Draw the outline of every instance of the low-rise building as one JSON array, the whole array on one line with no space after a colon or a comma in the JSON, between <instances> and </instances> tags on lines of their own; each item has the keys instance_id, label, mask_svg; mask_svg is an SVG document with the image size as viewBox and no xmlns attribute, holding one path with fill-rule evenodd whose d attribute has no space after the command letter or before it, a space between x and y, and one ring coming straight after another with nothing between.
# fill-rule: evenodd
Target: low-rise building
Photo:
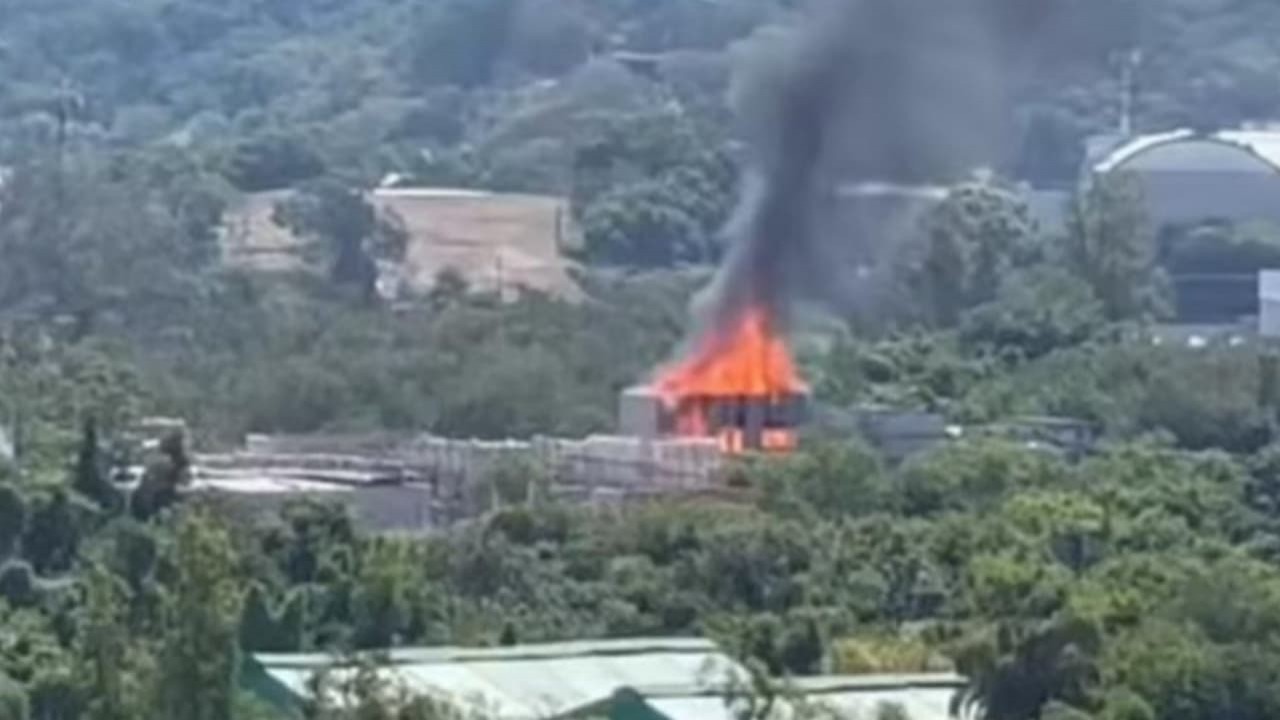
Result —
<instances>
[{"instance_id":1,"label":"low-rise building","mask_svg":"<svg viewBox=\"0 0 1280 720\"><path fill-rule=\"evenodd\" d=\"M487 720L559 720L573 718L607 718L611 720L735 720L750 681L747 671L710 641L696 638L648 638L571 642L484 649L448 648L396 649L382 655L376 667L379 679L413 696L424 696ZM872 718L885 706L900 708L910 720L951 720L955 697L965 685L962 677L949 673L815 677L780 683L772 718L792 718L799 704L827 711L840 718ZM258 655L247 658L242 677L247 690L296 718L312 693L318 673L328 674L330 688L340 687L356 670L326 655ZM341 705L345 698L332 689L328 701Z\"/></svg>"},{"instance_id":2,"label":"low-rise building","mask_svg":"<svg viewBox=\"0 0 1280 720\"><path fill-rule=\"evenodd\" d=\"M526 499L545 491L552 499L585 500L611 505L632 499L700 494L718 487L726 460L715 440L692 438L650 438L595 436L579 439L544 438L492 441L444 438L429 435L405 436L364 436L251 436L243 450L224 454L198 454L193 459L192 481L184 492L214 496L249 519L271 519L290 500L309 499L346 506L357 524L371 532L423 532L444 527L487 511L495 501L494 476L514 468L527 477Z\"/></svg>"}]
</instances>

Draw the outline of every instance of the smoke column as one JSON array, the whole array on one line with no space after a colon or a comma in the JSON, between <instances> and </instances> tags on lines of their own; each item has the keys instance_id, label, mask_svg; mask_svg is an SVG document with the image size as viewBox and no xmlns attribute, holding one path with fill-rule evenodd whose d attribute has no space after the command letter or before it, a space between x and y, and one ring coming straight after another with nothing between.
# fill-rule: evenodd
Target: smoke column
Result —
<instances>
[{"instance_id":1,"label":"smoke column","mask_svg":"<svg viewBox=\"0 0 1280 720\"><path fill-rule=\"evenodd\" d=\"M1013 47L1052 0L828 0L812 3L789 24L760 31L736 48L737 69L731 99L751 154L739 205L725 228L730 251L711 285L696 299L693 343L704 343L749 307L765 307L777 325L785 325L795 301L843 302L855 282L833 271L831 239L823 227L823 201L835 184L862 181L909 183L954 179L974 166L999 160L998 148L1011 145L1005 90L1009 82L1006 68L1015 66ZM845 237L838 242L866 243L870 239Z\"/></svg>"}]
</instances>

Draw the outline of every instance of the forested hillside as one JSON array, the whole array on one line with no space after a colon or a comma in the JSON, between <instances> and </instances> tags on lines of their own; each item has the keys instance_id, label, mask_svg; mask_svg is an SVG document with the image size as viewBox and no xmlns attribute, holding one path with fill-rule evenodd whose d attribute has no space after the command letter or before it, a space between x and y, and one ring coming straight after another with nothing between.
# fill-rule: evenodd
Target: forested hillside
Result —
<instances>
[{"instance_id":1,"label":"forested hillside","mask_svg":"<svg viewBox=\"0 0 1280 720\"><path fill-rule=\"evenodd\" d=\"M620 515L501 498L470 526L433 538L365 536L339 509L300 503L269 528L240 527L218 508L179 503L196 448L237 445L248 432L420 431L459 437L577 436L613 430L616 394L665 360L689 330L688 301L726 250L722 233L748 156L728 99L744 38L789 19L799 3L785 0L0 0L0 430L0 643L0 720L216 720L271 716L235 686L237 658L252 651L342 652L407 644L477 644L647 634L708 634L775 675L958 668L972 679L969 697L993 720L1260 720L1280 717L1280 554L1280 365L1270 347L1248 341L1156 346L1150 328L1170 314L1167 266L1193 256L1206 236L1189 231L1174 260L1141 210L1141 189L1120 177L1075 191L1060 232L1037 226L1015 183L1074 187L1085 136L1117 128L1128 66L1138 129L1227 126L1280 117L1280 7L1264 0L1079 1L1022 6L1029 57L1008 73L1014 123L991 177L927 177L951 189L892 258L884 287L797 341L799 360L823 418L862 404L936 412L955 425L990 429L1021 415L1084 419L1102 436L1093 454L1078 460L977 431L894 467L842 425L815 423L794 456L744 459L732 474L739 503L668 503ZM393 172L412 183L566 196L584 236L575 271L581 303L527 292L514 299L476 290L447 272L429 293L390 303L373 291L371 268L404 250L362 193ZM311 267L282 276L228 267L219 241L228 209L245 193L293 189L277 215L309 244ZM313 718L437 718L422 707L388 709L376 697L356 708L316 705ZM128 431L140 417L182 416L193 432L144 449ZM1254 250L1274 251L1269 235L1214 228ZM486 482L546 480L519 466ZM117 481L129 466L145 468L136 490Z\"/></svg>"},{"instance_id":2,"label":"forested hillside","mask_svg":"<svg viewBox=\"0 0 1280 720\"><path fill-rule=\"evenodd\" d=\"M388 171L418 171L432 179L565 190L565 146L579 139L562 132L567 118L593 125L590 115L661 108L660 98L675 98L716 134L726 131L723 103L729 46L794 3L777 0L709 1L451 0L344 2L203 2L199 0L96 0L90 2L14 0L6 4L0 35L2 146L11 157L55 136L62 121L71 140L117 146L165 141L215 150L235 181L246 187L276 186L325 169L368 179ZM1018 79L1023 141L1013 161L1038 179L1068 178L1082 134L1116 126L1123 64L1139 49L1137 117L1140 127L1225 126L1274 116L1280 95L1269 80L1280 60L1274 41L1280 10L1261 0L1196 0L1156 4L1092 1L1045 3L1034 69ZM618 51L660 53L661 86L627 74L605 58Z\"/></svg>"}]
</instances>

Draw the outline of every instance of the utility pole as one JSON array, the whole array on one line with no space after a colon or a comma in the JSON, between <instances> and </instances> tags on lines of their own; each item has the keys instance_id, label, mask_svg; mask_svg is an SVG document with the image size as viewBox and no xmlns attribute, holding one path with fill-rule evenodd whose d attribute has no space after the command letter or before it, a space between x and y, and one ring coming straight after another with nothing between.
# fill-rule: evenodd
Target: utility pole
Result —
<instances>
[{"instance_id":1,"label":"utility pole","mask_svg":"<svg viewBox=\"0 0 1280 720\"><path fill-rule=\"evenodd\" d=\"M500 301L505 301L506 297L505 282L502 252L500 247L495 253L495 272L498 297Z\"/></svg>"},{"instance_id":2,"label":"utility pole","mask_svg":"<svg viewBox=\"0 0 1280 720\"><path fill-rule=\"evenodd\" d=\"M55 178L59 203L64 199L64 171L66 146L68 139L68 129L71 118L71 90L69 80L64 76L60 84L55 100L56 104L55 167Z\"/></svg>"},{"instance_id":3,"label":"utility pole","mask_svg":"<svg viewBox=\"0 0 1280 720\"><path fill-rule=\"evenodd\" d=\"M1143 59L1141 48L1133 47L1123 59L1121 71L1121 88L1120 131L1122 137L1128 138L1134 134L1134 116L1136 108L1137 90L1137 75Z\"/></svg>"}]
</instances>

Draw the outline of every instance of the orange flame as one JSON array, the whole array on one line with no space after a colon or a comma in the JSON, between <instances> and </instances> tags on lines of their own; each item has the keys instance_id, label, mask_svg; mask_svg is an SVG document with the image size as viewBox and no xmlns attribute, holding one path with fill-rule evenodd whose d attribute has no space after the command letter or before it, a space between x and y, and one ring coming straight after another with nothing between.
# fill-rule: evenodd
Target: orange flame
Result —
<instances>
[{"instance_id":1,"label":"orange flame","mask_svg":"<svg viewBox=\"0 0 1280 720\"><path fill-rule=\"evenodd\" d=\"M675 431L681 435L705 437L716 434L726 452L743 452L747 441L741 428L713 429L708 415L711 401L722 398L758 398L775 401L807 391L782 337L774 331L772 319L762 308L748 308L728 331L707 336L690 357L662 370L654 386L669 407L675 411ZM788 450L795 446L795 433L788 429L767 429L761 439L762 450Z\"/></svg>"}]
</instances>

